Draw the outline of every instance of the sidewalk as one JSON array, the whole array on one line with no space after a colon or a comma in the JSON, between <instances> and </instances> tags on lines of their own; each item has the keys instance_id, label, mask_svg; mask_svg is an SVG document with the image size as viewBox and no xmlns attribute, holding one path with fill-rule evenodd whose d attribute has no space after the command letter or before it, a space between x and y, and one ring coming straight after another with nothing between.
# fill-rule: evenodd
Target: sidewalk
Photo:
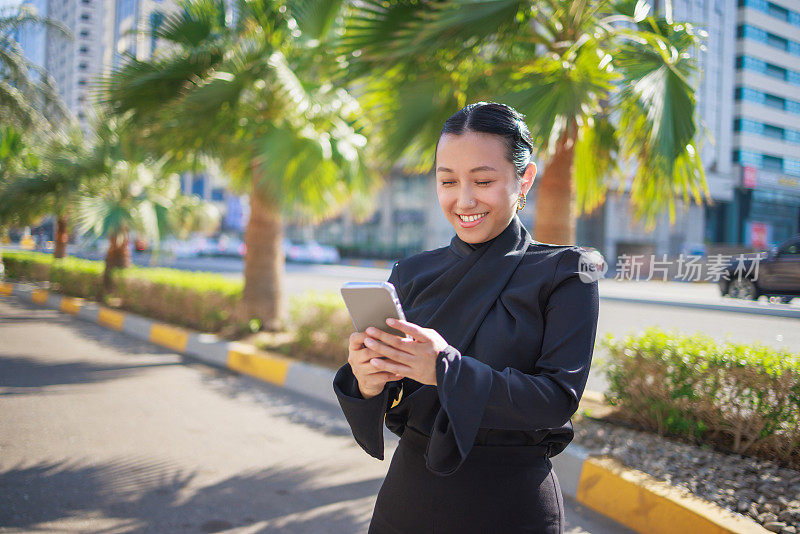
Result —
<instances>
[{"instance_id":1,"label":"sidewalk","mask_svg":"<svg viewBox=\"0 0 800 534\"><path fill-rule=\"evenodd\" d=\"M599 293L601 299L673 306L776 316L800 318L800 295L789 304L768 303L764 296L758 301L750 301L721 296L717 283L699 283L667 281L638 281L618 280L611 278L604 278L599 280Z\"/></svg>"},{"instance_id":2,"label":"sidewalk","mask_svg":"<svg viewBox=\"0 0 800 534\"><path fill-rule=\"evenodd\" d=\"M675 534L688 532L739 533L763 533L768 532L758 524L696 497L686 495L674 488L643 473L626 467L614 459L591 457L585 448L573 443L552 459L564 493L592 509L638 532L650 534ZM16 296L28 301L64 312L170 349L214 366L231 369L333 405L338 406L332 387L333 370L258 350L252 346L223 340L212 334L194 332L129 313L110 309L84 299L62 296L29 284L13 283L0 283L0 296ZM602 402L600 393L586 391L583 398L581 408Z\"/></svg>"}]
</instances>

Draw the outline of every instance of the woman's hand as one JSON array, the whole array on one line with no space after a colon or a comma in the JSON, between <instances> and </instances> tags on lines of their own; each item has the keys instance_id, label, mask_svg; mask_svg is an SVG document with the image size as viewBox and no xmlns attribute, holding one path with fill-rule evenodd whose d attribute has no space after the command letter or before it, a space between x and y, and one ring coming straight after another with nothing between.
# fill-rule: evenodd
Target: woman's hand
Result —
<instances>
[{"instance_id":1,"label":"woman's hand","mask_svg":"<svg viewBox=\"0 0 800 534\"><path fill-rule=\"evenodd\" d=\"M363 332L355 332L350 335L349 342L349 351L348 362L356 379L363 398L368 399L381 393L387 381L398 380L403 378L390 372L378 370L368 362L373 359L381 356L369 348L365 348L363 344L367 335Z\"/></svg>"},{"instance_id":2,"label":"woman's hand","mask_svg":"<svg viewBox=\"0 0 800 534\"><path fill-rule=\"evenodd\" d=\"M437 385L436 368L436 356L449 345L436 330L422 327L411 322L389 318L386 322L390 326L410 335L412 339L403 338L372 327L366 329L365 345L378 355L368 361L376 369L412 379L423 384L432 385ZM380 359L381 355L388 359Z\"/></svg>"}]
</instances>

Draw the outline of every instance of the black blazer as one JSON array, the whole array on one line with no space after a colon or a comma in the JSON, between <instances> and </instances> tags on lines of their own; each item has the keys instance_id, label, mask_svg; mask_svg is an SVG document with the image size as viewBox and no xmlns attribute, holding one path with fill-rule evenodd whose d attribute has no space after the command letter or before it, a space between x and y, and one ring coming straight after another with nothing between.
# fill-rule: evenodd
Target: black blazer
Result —
<instances>
[{"instance_id":1,"label":"black blazer","mask_svg":"<svg viewBox=\"0 0 800 534\"><path fill-rule=\"evenodd\" d=\"M408 321L437 330L450 345L437 356L437 386L424 385L409 379L388 383L381 394L364 400L348 363L339 368L332 385L357 442L368 454L383 460L383 424L400 437L407 425L431 437L425 459L428 469L440 475L450 474L460 466L474 444L495 445L543 444L549 446L549 457L560 453L575 436L570 418L576 411L588 377L594 346L599 308L598 281L587 282L578 275L582 247L534 242L516 214L504 231L491 240L473 246L455 235L447 246L413 255L395 263L388 281L394 284Z\"/></svg>"}]
</instances>

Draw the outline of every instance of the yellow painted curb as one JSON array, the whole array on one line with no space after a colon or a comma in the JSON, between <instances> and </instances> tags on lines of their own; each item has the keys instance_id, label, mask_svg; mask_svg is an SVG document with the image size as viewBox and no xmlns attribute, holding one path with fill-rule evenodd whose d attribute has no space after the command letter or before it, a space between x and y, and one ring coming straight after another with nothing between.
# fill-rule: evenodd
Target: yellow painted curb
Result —
<instances>
[{"instance_id":1,"label":"yellow painted curb","mask_svg":"<svg viewBox=\"0 0 800 534\"><path fill-rule=\"evenodd\" d=\"M688 491L683 492L642 472L626 468L616 460L609 458L589 458L583 463L577 493L577 500L598 512L640 533L655 534L763 534L769 532L754 521L736 516L730 512L692 495Z\"/></svg>"},{"instance_id":2,"label":"yellow painted curb","mask_svg":"<svg viewBox=\"0 0 800 534\"><path fill-rule=\"evenodd\" d=\"M85 299L81 298L67 297L62 297L60 305L60 310L63 312L75 315L79 313L80 310L84 303Z\"/></svg>"},{"instance_id":3,"label":"yellow painted curb","mask_svg":"<svg viewBox=\"0 0 800 534\"><path fill-rule=\"evenodd\" d=\"M227 359L227 366L231 369L281 386L285 383L291 361L264 353L241 344L236 344L234 348L229 349Z\"/></svg>"},{"instance_id":4,"label":"yellow painted curb","mask_svg":"<svg viewBox=\"0 0 800 534\"><path fill-rule=\"evenodd\" d=\"M31 298L33 302L39 304L46 304L48 297L50 291L42 289L37 289L32 292Z\"/></svg>"},{"instance_id":5,"label":"yellow painted curb","mask_svg":"<svg viewBox=\"0 0 800 534\"><path fill-rule=\"evenodd\" d=\"M98 314L98 323L116 330L121 331L124 322L125 314L105 307L100 307Z\"/></svg>"},{"instance_id":6,"label":"yellow painted curb","mask_svg":"<svg viewBox=\"0 0 800 534\"><path fill-rule=\"evenodd\" d=\"M13 293L14 285L10 283L0 283L0 295L12 295Z\"/></svg>"},{"instance_id":7,"label":"yellow painted curb","mask_svg":"<svg viewBox=\"0 0 800 534\"><path fill-rule=\"evenodd\" d=\"M185 350L188 339L188 333L182 329L163 324L152 324L149 336L150 341L159 345L181 352Z\"/></svg>"}]
</instances>

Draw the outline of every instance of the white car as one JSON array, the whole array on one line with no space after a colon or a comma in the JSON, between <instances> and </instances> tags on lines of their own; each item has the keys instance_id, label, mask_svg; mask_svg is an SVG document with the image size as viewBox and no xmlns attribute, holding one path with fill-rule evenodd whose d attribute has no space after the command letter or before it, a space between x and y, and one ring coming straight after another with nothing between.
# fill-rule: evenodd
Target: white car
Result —
<instances>
[{"instance_id":1,"label":"white car","mask_svg":"<svg viewBox=\"0 0 800 534\"><path fill-rule=\"evenodd\" d=\"M334 247L322 245L313 240L301 243L293 243L288 239L284 239L284 250L287 261L303 263L338 263L341 259L338 250Z\"/></svg>"}]
</instances>

